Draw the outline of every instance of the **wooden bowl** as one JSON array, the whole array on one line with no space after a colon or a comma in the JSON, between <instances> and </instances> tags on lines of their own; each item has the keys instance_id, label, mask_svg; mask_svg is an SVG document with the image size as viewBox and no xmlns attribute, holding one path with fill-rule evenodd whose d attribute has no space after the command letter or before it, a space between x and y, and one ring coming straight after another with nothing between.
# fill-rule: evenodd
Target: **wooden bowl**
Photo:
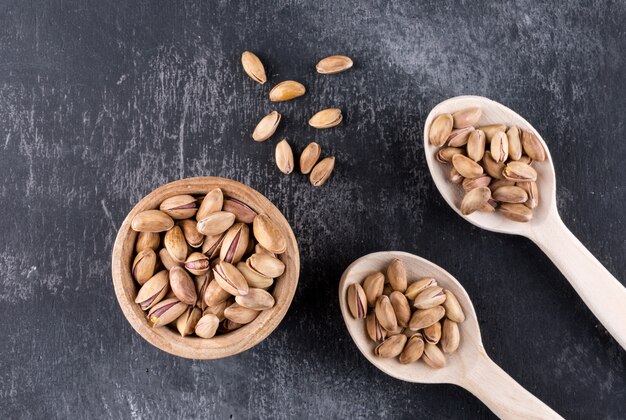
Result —
<instances>
[{"instance_id":1,"label":"wooden bowl","mask_svg":"<svg viewBox=\"0 0 626 420\"><path fill-rule=\"evenodd\" d=\"M285 315L292 301L297 286L300 267L299 253L296 239L287 221L280 211L263 195L249 187L233 180L215 177L200 177L185 179L173 182L156 189L139 201L127 216L118 232L112 255L112 274L114 287L119 304L129 323L143 338L156 347L171 354L190 359L216 359L238 354L256 345L268 336L278 325ZM145 313L134 301L138 291L138 287L131 275L131 269L137 233L131 229L131 222L134 216L144 210L157 209L162 201L169 197L181 194L203 195L215 187L221 188L224 194L245 202L258 213L264 213L276 223L287 240L287 251L278 257L285 263L285 271L275 282L273 293L276 302L274 307L264 311L251 323L231 332L208 339L187 336L183 337L169 327L151 328Z\"/></svg>"}]
</instances>

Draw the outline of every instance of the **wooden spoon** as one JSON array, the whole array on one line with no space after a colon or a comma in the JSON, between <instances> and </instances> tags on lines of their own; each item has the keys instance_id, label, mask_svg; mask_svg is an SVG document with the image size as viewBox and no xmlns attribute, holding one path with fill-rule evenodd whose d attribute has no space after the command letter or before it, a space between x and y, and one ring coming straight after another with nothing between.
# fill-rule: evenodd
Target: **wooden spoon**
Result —
<instances>
[{"instance_id":1,"label":"wooden spoon","mask_svg":"<svg viewBox=\"0 0 626 420\"><path fill-rule=\"evenodd\" d=\"M344 272L339 285L339 297L342 314L349 332L358 348L369 361L382 371L398 379L410 382L423 383L448 383L460 386L469 391L482 401L497 415L502 418L545 419L561 419L559 415L521 386L487 356L483 346L475 312L470 299L463 287L451 274L427 260L411 254L396 251L373 253L360 258L351 264ZM347 289L351 284L361 282L368 274L378 271L385 272L388 265L395 258L402 260L406 267L409 282L422 277L434 277L443 288L453 291L464 311L466 318L464 322L459 325L461 340L458 350L452 354L446 354L446 367L439 369L432 369L420 360L411 364L400 364L397 358L385 359L374 355L375 344L366 333L365 320L353 318L347 305L346 298Z\"/></svg>"},{"instance_id":2,"label":"wooden spoon","mask_svg":"<svg viewBox=\"0 0 626 420\"><path fill-rule=\"evenodd\" d=\"M507 107L489 99L477 96L461 96L449 99L435 106L427 117L424 132L424 148L429 169L435 183L446 202L462 217L471 223L484 229L496 232L521 235L530 239L541 248L568 280L585 303L621 346L626 349L626 289L584 246L569 230L563 223L558 213L556 202L556 187L555 172L549 149L540 135L525 119ZM534 162L533 166L538 173L539 205L533 212L533 219L526 224L509 220L497 212L493 213L476 212L466 216L461 213L459 208L462 197L462 189L448 181L450 166L442 164L435 159L436 148L429 143L429 129L434 118L443 113L449 113L476 106L483 110L479 125L502 123L508 126L516 126L534 133L542 143L547 156L545 162Z\"/></svg>"}]
</instances>

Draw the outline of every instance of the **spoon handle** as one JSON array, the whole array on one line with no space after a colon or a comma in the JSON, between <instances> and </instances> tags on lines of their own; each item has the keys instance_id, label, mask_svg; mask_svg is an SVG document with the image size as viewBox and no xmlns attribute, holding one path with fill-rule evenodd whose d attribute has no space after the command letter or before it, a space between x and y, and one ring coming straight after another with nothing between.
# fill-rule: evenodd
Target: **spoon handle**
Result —
<instances>
[{"instance_id":1,"label":"spoon handle","mask_svg":"<svg viewBox=\"0 0 626 420\"><path fill-rule=\"evenodd\" d=\"M562 419L562 417L519 384L483 352L476 357L474 368L466 374L459 384L477 397L501 419Z\"/></svg>"},{"instance_id":2,"label":"spoon handle","mask_svg":"<svg viewBox=\"0 0 626 420\"><path fill-rule=\"evenodd\" d=\"M602 324L622 347L626 350L626 289L585 247L564 224L555 210L539 229L535 229L531 238L553 262L568 280L585 303Z\"/></svg>"}]
</instances>

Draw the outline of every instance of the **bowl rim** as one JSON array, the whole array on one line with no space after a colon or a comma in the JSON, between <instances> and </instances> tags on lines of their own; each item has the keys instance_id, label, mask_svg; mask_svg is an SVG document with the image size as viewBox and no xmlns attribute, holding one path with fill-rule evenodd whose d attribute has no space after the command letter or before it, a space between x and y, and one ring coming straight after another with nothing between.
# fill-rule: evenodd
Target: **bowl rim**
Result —
<instances>
[{"instance_id":1,"label":"bowl rim","mask_svg":"<svg viewBox=\"0 0 626 420\"><path fill-rule=\"evenodd\" d=\"M218 177L193 177L170 182L155 189L138 201L127 215L118 230L111 257L112 279L118 303L125 317L136 332L152 345L166 352L180 357L192 359L216 359L231 356L250 349L265 339L277 328L289 309L297 288L300 269L299 251L297 241L289 223L279 209L261 193L244 184L230 179ZM254 321L232 332L209 339L194 337L183 337L169 328L154 329L150 326L144 313L134 301L138 288L131 274L131 266L137 233L131 229L131 221L136 214L142 211L157 208L159 203L168 197L181 194L203 194L219 186L226 195L244 201L258 212L266 214L275 221L287 239L287 251L278 257L286 264L285 273L275 280L274 293L277 302L274 307L261 313Z\"/></svg>"}]
</instances>

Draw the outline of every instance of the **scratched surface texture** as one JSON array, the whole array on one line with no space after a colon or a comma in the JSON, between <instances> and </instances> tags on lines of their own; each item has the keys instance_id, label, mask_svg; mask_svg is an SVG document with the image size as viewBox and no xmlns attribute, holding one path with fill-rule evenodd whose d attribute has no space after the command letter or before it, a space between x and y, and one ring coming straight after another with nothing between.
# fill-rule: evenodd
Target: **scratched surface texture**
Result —
<instances>
[{"instance_id":1,"label":"scratched surface texture","mask_svg":"<svg viewBox=\"0 0 626 420\"><path fill-rule=\"evenodd\" d=\"M430 108L443 99L460 94L480 94L505 103L527 118L546 138L556 163L559 208L566 224L616 277L626 280L625 164L626 86L626 3L576 0L543 5L530 1L476 2L441 1L335 1L217 2L0 0L0 386L0 410L5 418L415 418L490 418L493 414L469 393L455 386L404 384L379 372L360 355L347 334L337 305L337 281L348 264L365 253L392 249L413 252L440 264L460 279L474 301L487 352L520 383L566 418L623 418L626 405L626 354L597 322L553 264L529 240L481 231L462 220L443 202L429 177L421 146L422 124ZM117 305L110 277L110 257L117 228L137 200L158 186L180 178L202 175L229 177L247 184L269 197L290 221L301 247L302 273L293 305L279 328L258 347L220 362L182 360L154 349L130 328ZM273 146L280 137L287 137L298 152L314 138L337 159L336 171L326 186L314 190L302 175L280 175L273 162ZM288 103L270 104L266 96L273 83L293 78L307 85L307 96ZM283 114L283 123L274 139L258 145L249 138L257 119L274 108ZM244 49L256 51L268 67L269 83L259 86L244 75L238 58ZM313 68L318 59L334 53L349 54L357 63L351 71L335 76L318 76ZM346 122L334 130L316 131L305 124L312 112L329 106L342 108Z\"/></svg>"}]
</instances>

